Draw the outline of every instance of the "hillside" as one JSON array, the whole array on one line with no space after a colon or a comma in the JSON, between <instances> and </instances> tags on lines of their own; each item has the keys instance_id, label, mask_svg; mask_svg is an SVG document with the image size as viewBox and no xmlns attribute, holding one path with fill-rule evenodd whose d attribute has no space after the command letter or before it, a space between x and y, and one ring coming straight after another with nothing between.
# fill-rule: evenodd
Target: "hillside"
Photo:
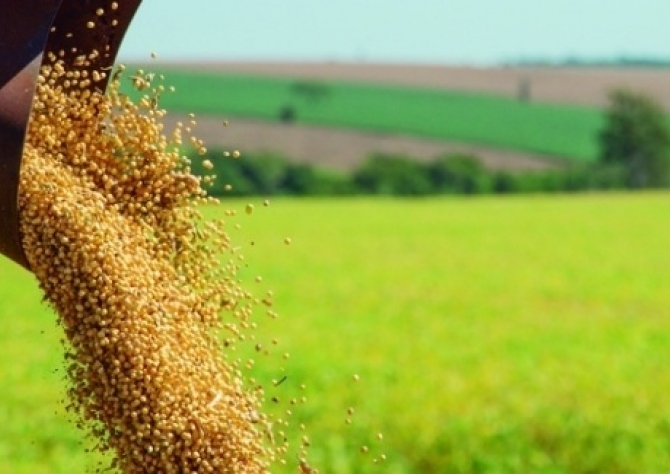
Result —
<instances>
[{"instance_id":1,"label":"hillside","mask_svg":"<svg viewBox=\"0 0 670 474\"><path fill-rule=\"evenodd\" d=\"M606 102L607 92L616 87L631 87L662 97L670 104L670 94L662 88L670 79L670 72L660 69L521 67L489 68L348 64L261 64L257 63L177 64L156 63L150 68L168 71L168 82L178 84L179 94L166 98L164 105L173 111L198 111L200 125L198 133L212 147L238 148L248 152L267 150L279 151L297 161L310 162L335 168L350 168L375 151L398 152L425 160L442 153L468 152L477 154L488 167L500 169L533 169L560 165L556 157L589 161L595 158L595 137L600 126L597 109ZM290 89L296 80L326 84L337 93L337 104L330 98L315 106L295 96ZM277 123L277 111L289 101L299 107L298 120L289 125ZM232 126L223 132L219 124L222 116L234 118ZM516 97L523 92L529 100L522 102ZM414 106L419 100L425 102L423 107Z\"/></svg>"},{"instance_id":2,"label":"hillside","mask_svg":"<svg viewBox=\"0 0 670 474\"><path fill-rule=\"evenodd\" d=\"M270 63L219 62L213 63L155 63L161 66L180 69L237 74L335 81L339 80L390 85L396 85L489 93L506 97L517 98L522 80L530 83L530 96L532 101L602 107L606 104L608 92L614 88L625 87L645 92L657 98L666 109L670 110L670 68L620 67L586 67L518 66L495 67L444 66L414 65L323 63Z\"/></svg>"}]
</instances>

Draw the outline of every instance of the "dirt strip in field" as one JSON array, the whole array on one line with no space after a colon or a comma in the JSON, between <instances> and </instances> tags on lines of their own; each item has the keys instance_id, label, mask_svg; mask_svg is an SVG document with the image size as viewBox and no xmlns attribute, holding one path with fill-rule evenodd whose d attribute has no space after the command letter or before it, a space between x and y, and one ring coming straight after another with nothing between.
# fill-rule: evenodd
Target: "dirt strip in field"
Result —
<instances>
[{"instance_id":1,"label":"dirt strip in field","mask_svg":"<svg viewBox=\"0 0 670 474\"><path fill-rule=\"evenodd\" d=\"M563 166L563 162L547 157L462 143L431 140L399 135L362 132L324 127L274 123L237 119L232 120L225 128L220 117L197 116L196 135L205 141L209 149L219 148L226 150L239 149L243 154L264 151L280 152L290 160L332 169L349 170L361 163L366 157L375 152L402 154L421 160L428 160L443 154L460 153L469 153L478 157L487 168L513 170L539 170ZM188 117L170 113L165 123L169 131L177 121L188 122Z\"/></svg>"}]
</instances>

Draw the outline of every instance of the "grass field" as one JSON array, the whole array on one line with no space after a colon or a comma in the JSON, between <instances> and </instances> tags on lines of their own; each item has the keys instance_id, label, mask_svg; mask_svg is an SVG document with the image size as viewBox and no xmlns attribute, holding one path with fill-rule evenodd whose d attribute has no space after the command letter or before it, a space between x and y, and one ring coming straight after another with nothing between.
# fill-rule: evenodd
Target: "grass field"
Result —
<instances>
[{"instance_id":1,"label":"grass field","mask_svg":"<svg viewBox=\"0 0 670 474\"><path fill-rule=\"evenodd\" d=\"M172 111L193 112L214 115L262 118L277 121L281 107L290 105L297 111L297 123L308 123L387 133L403 133L421 137L460 141L581 161L593 161L597 154L597 134L602 125L602 115L599 110L582 106L527 103L504 97L455 91L343 82L326 82L327 94L312 102L294 91L295 80L254 76L243 76L166 70L167 83L175 86L179 93L163 95L162 105Z\"/></svg>"},{"instance_id":2,"label":"grass field","mask_svg":"<svg viewBox=\"0 0 670 474\"><path fill-rule=\"evenodd\" d=\"M278 320L259 315L257 341L271 347L272 337L280 341L271 358L256 357L258 380L288 378L268 391L273 411L284 412L291 397L305 393L307 403L294 409L293 425L304 421L312 442L312 458L324 473L415 473L438 472L475 473L670 473L670 371L666 370L670 344L670 253L668 249L670 194L649 194L414 200L275 200L266 210L258 201L252 217L242 212L230 221L243 227L230 232L247 257L241 278L261 294L270 287L275 291ZM74 473L96 464L85 452L61 408L60 349L53 315L42 307L30 276L3 261L0 267L0 473ZM382 452L389 458L382 467L371 462ZM349 405L355 408L351 426L345 425ZM241 211L247 201L229 203ZM370 453L360 454L360 445L370 446ZM284 236L291 236L291 246L283 244ZM263 275L263 283L254 283L255 275ZM292 356L285 362L281 356L286 350Z\"/></svg>"}]
</instances>

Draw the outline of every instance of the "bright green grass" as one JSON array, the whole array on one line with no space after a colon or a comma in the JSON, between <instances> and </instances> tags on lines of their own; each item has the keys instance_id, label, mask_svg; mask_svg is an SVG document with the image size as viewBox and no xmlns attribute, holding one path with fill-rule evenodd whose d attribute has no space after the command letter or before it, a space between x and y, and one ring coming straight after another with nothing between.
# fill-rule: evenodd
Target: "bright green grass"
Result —
<instances>
[{"instance_id":1,"label":"bright green grass","mask_svg":"<svg viewBox=\"0 0 670 474\"><path fill-rule=\"evenodd\" d=\"M319 101L309 102L291 90L294 80L252 76L237 76L178 71L167 71L166 82L176 87L178 94L163 94L162 105L170 110L229 116L241 116L277 120L280 108L291 104L297 111L298 122L319 124L389 133L402 133L424 137L472 142L508 149L515 149L582 161L594 161L597 155L597 134L603 123L600 110L574 106L533 103L525 104L512 99L488 95L425 89L339 82L328 83L329 95Z\"/></svg>"},{"instance_id":2,"label":"bright green grass","mask_svg":"<svg viewBox=\"0 0 670 474\"><path fill-rule=\"evenodd\" d=\"M230 232L247 258L241 277L260 294L272 287L280 317L275 321L260 314L257 341L271 348L270 338L281 340L271 357L256 356L258 380L289 378L267 394L278 398L277 411L283 411L301 383L307 384L308 404L294 409L294 424L305 421L313 444L313 459L325 472L600 473L670 473L670 370L670 253L668 249L670 194L632 194L425 200L274 200L268 209L257 203L253 216L242 213L230 221L243 226ZM30 278L9 264L0 266L0 473L78 472L94 462L87 458L57 403L61 395L59 376L51 373L59 361L58 332L49 313L42 309ZM372 459L383 451L390 460L377 470ZM356 408L351 427L344 424L348 405ZM372 452L363 456L357 449L365 442ZM382 444L374 440L377 430L385 434ZM283 244L285 235L293 238L290 247ZM263 283L252 283L258 273L264 277ZM352 382L353 373L361 374L360 383ZM243 210L245 201L229 204ZM286 362L280 356L286 351L292 355Z\"/></svg>"}]
</instances>

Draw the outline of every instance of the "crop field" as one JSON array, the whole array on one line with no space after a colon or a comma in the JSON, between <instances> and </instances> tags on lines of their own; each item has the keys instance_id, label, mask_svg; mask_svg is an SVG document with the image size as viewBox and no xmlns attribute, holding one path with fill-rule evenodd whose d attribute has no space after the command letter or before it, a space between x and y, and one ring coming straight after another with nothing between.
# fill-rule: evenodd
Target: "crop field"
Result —
<instances>
[{"instance_id":1,"label":"crop field","mask_svg":"<svg viewBox=\"0 0 670 474\"><path fill-rule=\"evenodd\" d=\"M597 134L602 125L602 114L598 109L575 105L564 105L520 102L512 98L468 92L409 87L330 81L316 84L323 88L313 96L295 91L295 79L166 70L167 83L176 87L178 94L164 94L161 104L169 110L225 117L246 117L278 121L281 108L289 105L294 109L297 123L313 124L389 134L398 133L433 139L453 140L580 161L593 161L597 153Z\"/></svg>"},{"instance_id":2,"label":"crop field","mask_svg":"<svg viewBox=\"0 0 670 474\"><path fill-rule=\"evenodd\" d=\"M670 253L668 249L670 193L640 193L495 198L273 200L266 209L257 198L252 216L243 211L248 201L230 201L224 206L240 211L230 218L231 235L244 255L240 277L259 296L271 288L275 293L277 320L258 312L256 339L239 348L239 357L257 360L252 375L267 386L268 408L279 414L293 410L289 439L300 438L299 423L304 423L311 442L311 459L324 473L527 473L661 473L670 471L670 371L666 370L670 346ZM86 455L80 436L64 415L60 334L30 275L3 260L0 265L0 473L75 473L95 466L96 460ZM252 350L257 342L271 349L268 357ZM306 404L290 405L289 399L306 396Z\"/></svg>"},{"instance_id":3,"label":"crop field","mask_svg":"<svg viewBox=\"0 0 670 474\"><path fill-rule=\"evenodd\" d=\"M648 94L670 111L670 97L667 88L670 73L666 68L604 67L468 67L462 66L347 63L156 63L140 66L149 71L168 71L168 82L179 83L179 94L163 96L164 101L175 113L168 123L184 119L187 112L198 111L198 134L211 147L225 148L234 147L249 152L275 151L283 154L293 161L346 170L358 165L374 152L399 153L422 160L429 160L444 154L468 154L476 156L489 169L531 170L564 165L565 160L595 160L597 153L597 136L609 93L616 88L626 88ZM311 101L306 93L296 93L295 84L315 85L328 92ZM290 127L278 121L280 108L292 106L297 118ZM528 85L528 103L517 101L522 83ZM222 132L222 118L232 119L232 125ZM413 104L413 94L424 98Z\"/></svg>"},{"instance_id":4,"label":"crop field","mask_svg":"<svg viewBox=\"0 0 670 474\"><path fill-rule=\"evenodd\" d=\"M530 100L544 103L581 105L600 108L607 106L608 94L612 89L622 87L634 89L657 98L666 109L670 109L670 94L667 85L670 80L670 69L666 67L651 67L627 65L583 65L579 66L523 65L476 66L439 64L411 64L355 62L279 62L237 61L187 62L163 62L161 65L184 71L200 71L221 74L292 78L309 81L339 81L473 92L512 98L518 98L521 85L525 82ZM156 62L148 68L154 69Z\"/></svg>"}]
</instances>

